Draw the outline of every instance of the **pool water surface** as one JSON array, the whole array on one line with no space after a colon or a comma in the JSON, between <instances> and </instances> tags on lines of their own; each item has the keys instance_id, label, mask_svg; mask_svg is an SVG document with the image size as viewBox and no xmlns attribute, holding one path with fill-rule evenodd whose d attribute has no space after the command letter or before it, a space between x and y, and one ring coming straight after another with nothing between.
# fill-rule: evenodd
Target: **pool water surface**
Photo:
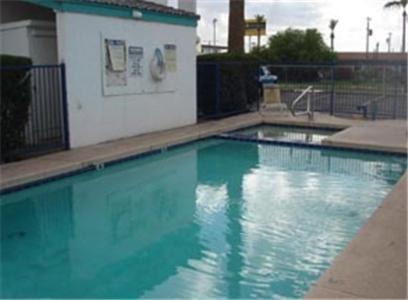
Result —
<instances>
[{"instance_id":1,"label":"pool water surface","mask_svg":"<svg viewBox=\"0 0 408 300\"><path fill-rule=\"evenodd\" d=\"M291 141L299 142L304 143L311 143L320 144L322 140L340 131L335 129L329 129L311 128L294 126L272 125L260 125L252 127L235 131L230 134L233 135L237 135L255 139L266 140Z\"/></svg>"},{"instance_id":2,"label":"pool water surface","mask_svg":"<svg viewBox=\"0 0 408 300\"><path fill-rule=\"evenodd\" d=\"M209 139L138 159L113 165L99 171L92 171L1 196L1 276L0 298L255 298L302 297L378 206L406 169L406 157L397 156L271 145L215 139Z\"/></svg>"}]
</instances>

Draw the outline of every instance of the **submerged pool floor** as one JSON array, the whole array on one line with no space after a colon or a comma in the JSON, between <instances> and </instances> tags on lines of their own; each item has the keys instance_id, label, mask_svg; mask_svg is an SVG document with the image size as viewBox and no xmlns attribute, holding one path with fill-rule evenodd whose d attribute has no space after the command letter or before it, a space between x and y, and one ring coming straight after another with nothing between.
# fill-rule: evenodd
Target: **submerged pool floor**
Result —
<instances>
[{"instance_id":1,"label":"submerged pool floor","mask_svg":"<svg viewBox=\"0 0 408 300\"><path fill-rule=\"evenodd\" d=\"M25 297L76 298L216 298L220 297L251 298L301 297L329 266L333 258L347 243L377 207L406 169L406 157L352 152L281 146L212 139L195 143L162 153L111 166L102 170L90 172L1 196L1 298Z\"/></svg>"}]
</instances>

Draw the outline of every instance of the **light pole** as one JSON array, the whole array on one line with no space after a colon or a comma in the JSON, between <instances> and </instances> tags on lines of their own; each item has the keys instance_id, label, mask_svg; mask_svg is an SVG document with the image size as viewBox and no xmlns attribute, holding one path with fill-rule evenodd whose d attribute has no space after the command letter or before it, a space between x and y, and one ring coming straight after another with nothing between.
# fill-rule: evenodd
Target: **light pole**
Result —
<instances>
[{"instance_id":1,"label":"light pole","mask_svg":"<svg viewBox=\"0 0 408 300\"><path fill-rule=\"evenodd\" d=\"M216 46L216 24L218 20L216 19L218 18L214 18L213 21L213 45Z\"/></svg>"},{"instance_id":2,"label":"light pole","mask_svg":"<svg viewBox=\"0 0 408 300\"><path fill-rule=\"evenodd\" d=\"M334 31L336 26L338 22L338 20L332 19L331 18L329 25L329 27L331 31L330 37L331 43L331 50L334 51L334 37L335 39Z\"/></svg>"},{"instance_id":3,"label":"light pole","mask_svg":"<svg viewBox=\"0 0 408 300\"><path fill-rule=\"evenodd\" d=\"M390 32L389 31L388 36L386 39L387 46L388 50L388 52L391 52L391 41L392 33Z\"/></svg>"},{"instance_id":4,"label":"light pole","mask_svg":"<svg viewBox=\"0 0 408 300\"><path fill-rule=\"evenodd\" d=\"M402 52L405 53L406 49L406 20L407 14L405 9L405 5L403 8L404 9L403 12L403 29L402 36L403 34L402 41Z\"/></svg>"},{"instance_id":5,"label":"light pole","mask_svg":"<svg viewBox=\"0 0 408 300\"><path fill-rule=\"evenodd\" d=\"M373 32L371 28L370 30L370 24L371 18L369 17L367 17L366 39L366 57L368 60L369 50L369 39Z\"/></svg>"}]
</instances>

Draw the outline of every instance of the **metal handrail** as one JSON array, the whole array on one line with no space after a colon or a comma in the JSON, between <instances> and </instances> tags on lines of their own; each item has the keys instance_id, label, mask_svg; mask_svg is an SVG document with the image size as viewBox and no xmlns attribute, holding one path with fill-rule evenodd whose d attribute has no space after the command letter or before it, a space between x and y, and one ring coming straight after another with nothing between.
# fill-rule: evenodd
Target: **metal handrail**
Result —
<instances>
[{"instance_id":1,"label":"metal handrail","mask_svg":"<svg viewBox=\"0 0 408 300\"><path fill-rule=\"evenodd\" d=\"M307 95L307 106L306 111L297 115L307 114L310 121L311 120L313 119L313 111L311 108L311 102L310 91L313 91L313 86L309 86L304 90L302 92L292 103L290 110L293 116L296 116L295 108L297 104L301 101L304 96Z\"/></svg>"}]
</instances>

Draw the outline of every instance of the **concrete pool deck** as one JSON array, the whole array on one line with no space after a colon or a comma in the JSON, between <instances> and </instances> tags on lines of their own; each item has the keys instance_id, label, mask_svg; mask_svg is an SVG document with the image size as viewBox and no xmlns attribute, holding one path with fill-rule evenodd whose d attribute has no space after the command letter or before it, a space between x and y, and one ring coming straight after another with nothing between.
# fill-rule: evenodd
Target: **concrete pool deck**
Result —
<instances>
[{"instance_id":1,"label":"concrete pool deck","mask_svg":"<svg viewBox=\"0 0 408 300\"><path fill-rule=\"evenodd\" d=\"M326 139L323 144L348 148L378 150L399 153L407 153L407 129L405 120L391 121L373 121L339 118L323 114L315 114L315 121L308 121L306 117L296 117L272 114L250 113L215 121L209 121L190 126L152 133L46 155L18 162L0 165L0 189L6 189L85 168L96 164L103 163L158 149L207 137L227 131L263 123L280 124L346 129ZM306 297L313 298L397 298L405 299L407 295L406 278L407 247L406 242L407 227L406 229L407 174L405 174L379 208L347 246L337 257L331 266L309 292Z\"/></svg>"}]
</instances>

